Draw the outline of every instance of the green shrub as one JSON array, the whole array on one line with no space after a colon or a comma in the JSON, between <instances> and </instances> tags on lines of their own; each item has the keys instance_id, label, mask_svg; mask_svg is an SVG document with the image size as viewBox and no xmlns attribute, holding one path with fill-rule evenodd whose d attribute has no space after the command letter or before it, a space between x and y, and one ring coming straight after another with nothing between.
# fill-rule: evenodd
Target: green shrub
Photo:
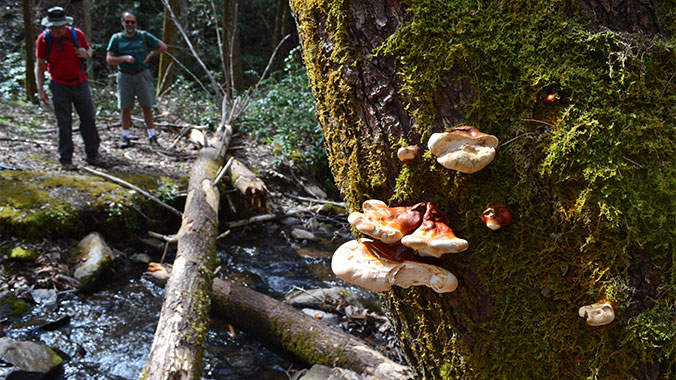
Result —
<instances>
[{"instance_id":1,"label":"green shrub","mask_svg":"<svg viewBox=\"0 0 676 380\"><path fill-rule=\"evenodd\" d=\"M264 81L260 98L255 99L250 106L245 117L242 121L242 129L252 134L257 142L262 143L274 144L280 150L281 158L297 161L316 167L326 166L326 157L321 128L315 117L315 107L305 68L294 56L299 52L297 47L286 57L284 69L280 77L273 77Z\"/></svg>"}]
</instances>

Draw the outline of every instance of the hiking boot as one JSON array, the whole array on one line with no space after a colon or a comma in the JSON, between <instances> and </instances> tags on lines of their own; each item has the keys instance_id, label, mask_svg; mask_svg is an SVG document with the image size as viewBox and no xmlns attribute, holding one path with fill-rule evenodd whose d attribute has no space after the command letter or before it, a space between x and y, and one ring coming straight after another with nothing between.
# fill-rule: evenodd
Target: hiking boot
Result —
<instances>
[{"instance_id":1,"label":"hiking boot","mask_svg":"<svg viewBox=\"0 0 676 380\"><path fill-rule=\"evenodd\" d=\"M78 170L78 167L70 162L62 162L61 165L61 170L66 171L74 171Z\"/></svg>"},{"instance_id":2,"label":"hiking boot","mask_svg":"<svg viewBox=\"0 0 676 380\"><path fill-rule=\"evenodd\" d=\"M121 142L119 146L120 149L124 149L128 148L132 146L132 143L129 137L122 136L124 137L121 138Z\"/></svg>"},{"instance_id":3,"label":"hiking boot","mask_svg":"<svg viewBox=\"0 0 676 380\"><path fill-rule=\"evenodd\" d=\"M91 157L87 157L86 160L87 164L97 167L103 168L107 168L109 166L102 160L100 155L99 155Z\"/></svg>"},{"instance_id":4,"label":"hiking boot","mask_svg":"<svg viewBox=\"0 0 676 380\"><path fill-rule=\"evenodd\" d=\"M160 149L162 148L157 139L157 136L154 136L149 138L149 143L151 147Z\"/></svg>"}]
</instances>

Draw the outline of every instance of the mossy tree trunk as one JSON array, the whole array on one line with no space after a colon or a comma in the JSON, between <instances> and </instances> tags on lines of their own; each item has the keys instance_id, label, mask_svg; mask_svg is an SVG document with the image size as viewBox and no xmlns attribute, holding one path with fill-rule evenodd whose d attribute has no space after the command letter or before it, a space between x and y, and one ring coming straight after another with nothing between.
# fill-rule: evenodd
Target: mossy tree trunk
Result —
<instances>
[{"instance_id":1,"label":"mossy tree trunk","mask_svg":"<svg viewBox=\"0 0 676 380\"><path fill-rule=\"evenodd\" d=\"M468 1L333 1L291 0L293 10L336 184L353 212L368 198L381 199L393 207L431 200L446 212L457 235L469 241L468 251L448 255L439 263L460 278L456 292L439 295L427 288L395 289L382 295L408 359L421 378L429 379L658 378L676 377L676 231L676 105L675 1L653 2L553 1L480 2ZM477 174L465 174L442 168L428 151L419 164L404 165L395 158L398 147L416 143L425 148L430 135L464 123L501 139L493 162ZM615 303L616 320L607 326L590 327L578 315L578 308L605 298ZM480 214L492 200L505 203L513 214L512 224L494 232L481 225ZM556 97L553 104L544 100L551 93Z\"/></svg>"}]
</instances>

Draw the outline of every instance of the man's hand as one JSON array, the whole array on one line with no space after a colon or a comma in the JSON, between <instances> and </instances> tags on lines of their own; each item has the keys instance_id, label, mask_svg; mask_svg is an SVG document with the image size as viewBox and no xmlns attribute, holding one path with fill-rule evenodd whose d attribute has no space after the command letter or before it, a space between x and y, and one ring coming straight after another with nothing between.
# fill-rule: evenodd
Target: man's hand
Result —
<instances>
[{"instance_id":1,"label":"man's hand","mask_svg":"<svg viewBox=\"0 0 676 380\"><path fill-rule=\"evenodd\" d=\"M83 59L87 59L88 57L88 51L84 48L81 47L76 50L76 54L78 58Z\"/></svg>"},{"instance_id":2,"label":"man's hand","mask_svg":"<svg viewBox=\"0 0 676 380\"><path fill-rule=\"evenodd\" d=\"M130 55L126 55L122 57L124 60L126 62L130 64L134 64L135 60L133 56Z\"/></svg>"},{"instance_id":3,"label":"man's hand","mask_svg":"<svg viewBox=\"0 0 676 380\"><path fill-rule=\"evenodd\" d=\"M41 89L38 89L38 94L41 100L48 106L50 106L49 97L43 88L39 88Z\"/></svg>"}]
</instances>

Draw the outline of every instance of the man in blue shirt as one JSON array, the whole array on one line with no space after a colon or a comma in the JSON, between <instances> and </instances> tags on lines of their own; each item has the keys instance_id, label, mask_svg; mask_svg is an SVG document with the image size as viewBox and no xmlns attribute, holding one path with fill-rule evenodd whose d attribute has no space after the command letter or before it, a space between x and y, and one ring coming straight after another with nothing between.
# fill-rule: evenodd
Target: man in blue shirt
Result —
<instances>
[{"instance_id":1,"label":"man in blue shirt","mask_svg":"<svg viewBox=\"0 0 676 380\"><path fill-rule=\"evenodd\" d=\"M122 142L119 148L127 148L131 146L129 130L131 125L131 116L135 97L137 97L142 109L150 144L154 147L159 147L154 127L154 118L151 106L155 106L155 86L150 72L147 63L152 57L157 56L167 50L167 45L150 33L137 29L136 16L132 11L124 11L121 18L124 31L113 35L108 43L106 62L110 65L118 65L118 105L121 110L121 122L123 130Z\"/></svg>"}]
</instances>

